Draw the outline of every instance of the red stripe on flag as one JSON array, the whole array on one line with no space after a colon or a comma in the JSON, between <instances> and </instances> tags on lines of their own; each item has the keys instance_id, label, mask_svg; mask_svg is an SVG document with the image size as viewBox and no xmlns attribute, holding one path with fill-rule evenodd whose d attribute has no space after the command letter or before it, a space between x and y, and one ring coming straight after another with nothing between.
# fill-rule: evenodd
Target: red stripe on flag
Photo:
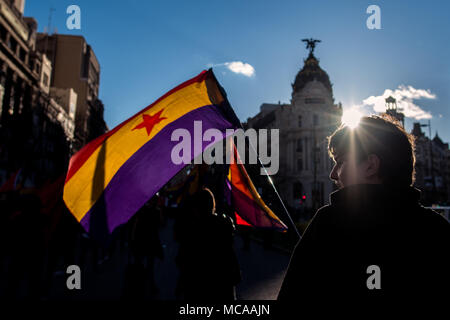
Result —
<instances>
[{"instance_id":1,"label":"red stripe on flag","mask_svg":"<svg viewBox=\"0 0 450 320\"><path fill-rule=\"evenodd\" d=\"M236 224L241 225L248 226L252 226L252 225L248 223L235 211L236 220Z\"/></svg>"}]
</instances>

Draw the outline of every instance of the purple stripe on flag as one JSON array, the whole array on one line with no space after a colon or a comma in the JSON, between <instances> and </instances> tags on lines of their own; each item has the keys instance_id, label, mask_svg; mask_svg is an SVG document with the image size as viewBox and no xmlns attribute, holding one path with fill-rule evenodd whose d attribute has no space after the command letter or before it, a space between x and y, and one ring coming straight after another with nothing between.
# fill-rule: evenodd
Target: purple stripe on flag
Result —
<instances>
[{"instance_id":1,"label":"purple stripe on flag","mask_svg":"<svg viewBox=\"0 0 450 320\"><path fill-rule=\"evenodd\" d=\"M232 187L232 192L233 206L243 220L256 227L265 228L273 228L285 230L286 228L277 221L270 217L265 211L261 209L257 203L256 203L246 195L236 188Z\"/></svg>"},{"instance_id":2,"label":"purple stripe on flag","mask_svg":"<svg viewBox=\"0 0 450 320\"><path fill-rule=\"evenodd\" d=\"M194 121L202 121L202 132L212 128L220 130L224 138L226 136L225 129L235 127L224 118L217 107L213 105L195 109L169 124L131 156L120 168L106 187L102 195L80 222L86 230L101 228L105 232L111 233L116 227L127 222L145 203L179 171L183 168L186 164L174 164L171 158L171 152L173 147L181 142L171 140L172 131L181 128L188 130L191 136L191 155L192 159L201 153L211 142L202 142L202 150L194 150ZM108 141L106 141L106 149L108 145Z\"/></svg>"}]
</instances>

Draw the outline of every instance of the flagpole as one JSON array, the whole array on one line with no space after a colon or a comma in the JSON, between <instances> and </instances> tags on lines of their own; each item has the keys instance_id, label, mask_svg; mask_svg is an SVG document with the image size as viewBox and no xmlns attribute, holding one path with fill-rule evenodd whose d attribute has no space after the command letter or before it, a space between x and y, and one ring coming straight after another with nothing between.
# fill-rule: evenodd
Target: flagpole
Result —
<instances>
[{"instance_id":1,"label":"flagpole","mask_svg":"<svg viewBox=\"0 0 450 320\"><path fill-rule=\"evenodd\" d=\"M249 143L251 147L257 156L258 161L264 170L270 184L273 188L281 203L289 219L289 220L293 226L300 240L302 238L296 226L287 209L272 180L265 167L261 161L258 154L255 149L251 141L251 139L249 139ZM244 129L241 123L241 127L244 131Z\"/></svg>"}]
</instances>

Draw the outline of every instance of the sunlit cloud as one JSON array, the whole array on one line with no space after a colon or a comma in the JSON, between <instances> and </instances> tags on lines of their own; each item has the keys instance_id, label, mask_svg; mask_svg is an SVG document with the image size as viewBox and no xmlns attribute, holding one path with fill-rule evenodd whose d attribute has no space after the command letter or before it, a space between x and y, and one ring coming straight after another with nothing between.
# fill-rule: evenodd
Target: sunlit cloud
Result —
<instances>
[{"instance_id":1,"label":"sunlit cloud","mask_svg":"<svg viewBox=\"0 0 450 320\"><path fill-rule=\"evenodd\" d=\"M253 66L247 63L245 63L241 61L234 61L230 62L227 62L219 64L210 64L211 67L224 66L228 69L234 73L239 74L241 74L248 77L253 77L255 73L255 70Z\"/></svg>"},{"instance_id":2,"label":"sunlit cloud","mask_svg":"<svg viewBox=\"0 0 450 320\"><path fill-rule=\"evenodd\" d=\"M432 117L431 113L423 109L418 105L414 103L414 100L423 99L436 99L436 95L429 90L421 89L417 89L411 86L400 85L396 90L386 89L382 95L378 96L371 96L363 100L363 105L371 106L375 112L385 112L386 108L385 99L390 96L394 97L397 103L397 107L404 113L406 117L413 118L417 120L433 118Z\"/></svg>"},{"instance_id":3,"label":"sunlit cloud","mask_svg":"<svg viewBox=\"0 0 450 320\"><path fill-rule=\"evenodd\" d=\"M232 62L226 62L225 65L229 70L235 73L242 74L248 77L252 77L255 73L255 69L250 64L241 62L242 61L234 61Z\"/></svg>"}]
</instances>

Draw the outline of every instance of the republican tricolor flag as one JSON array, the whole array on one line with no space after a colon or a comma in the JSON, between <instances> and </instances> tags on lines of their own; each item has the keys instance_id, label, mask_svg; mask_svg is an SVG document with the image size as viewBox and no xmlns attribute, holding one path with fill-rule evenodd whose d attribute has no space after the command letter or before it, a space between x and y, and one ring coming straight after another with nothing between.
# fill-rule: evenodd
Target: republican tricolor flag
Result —
<instances>
[{"instance_id":1,"label":"republican tricolor flag","mask_svg":"<svg viewBox=\"0 0 450 320\"><path fill-rule=\"evenodd\" d=\"M89 143L71 158L64 188L64 200L68 208L87 231L100 228L105 233L110 233L118 226L125 223L161 188L179 171L186 165L174 163L171 158L171 150L179 141L171 141L172 131L181 128L188 130L193 135L194 121L201 121L203 130L214 128L220 130L226 138L226 129L236 128L240 125L212 71L208 70L174 88L149 106L108 132ZM191 141L191 160L205 150L212 142L202 142L202 148L193 148L194 141Z\"/></svg>"},{"instance_id":2,"label":"republican tricolor flag","mask_svg":"<svg viewBox=\"0 0 450 320\"><path fill-rule=\"evenodd\" d=\"M240 158L236 146L231 141L231 159L225 187L227 201L234 211L237 224L261 228L271 229L275 229L279 231L286 231L287 227L265 203L256 189Z\"/></svg>"}]
</instances>

